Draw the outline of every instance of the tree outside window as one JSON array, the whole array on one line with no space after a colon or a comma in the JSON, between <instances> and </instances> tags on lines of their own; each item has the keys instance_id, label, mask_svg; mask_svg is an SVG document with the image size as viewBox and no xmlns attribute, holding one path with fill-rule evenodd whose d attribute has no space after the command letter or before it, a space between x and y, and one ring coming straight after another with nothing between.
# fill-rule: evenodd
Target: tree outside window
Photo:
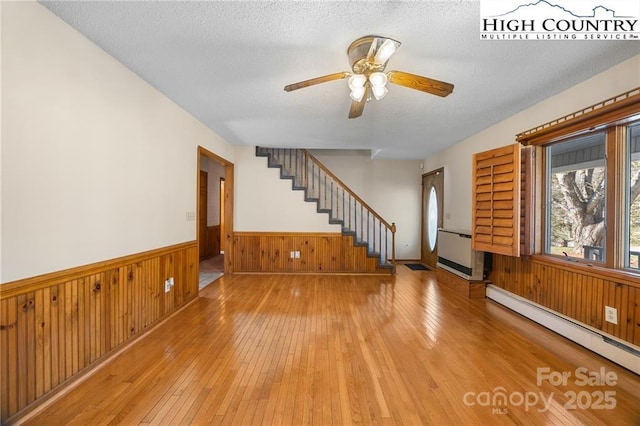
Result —
<instances>
[{"instance_id":1,"label":"tree outside window","mask_svg":"<svg viewBox=\"0 0 640 426\"><path fill-rule=\"evenodd\" d=\"M626 267L636 269L640 269L640 167L640 123L628 128L628 143L627 147L628 157L627 203L625 211L627 212L627 224L626 228L628 234L626 252Z\"/></svg>"},{"instance_id":2,"label":"tree outside window","mask_svg":"<svg viewBox=\"0 0 640 426\"><path fill-rule=\"evenodd\" d=\"M605 160L606 146L606 134L597 133L553 145L548 147L547 198L548 213L547 220L547 252L602 262L606 259L605 247L606 225L606 164Z\"/></svg>"}]
</instances>

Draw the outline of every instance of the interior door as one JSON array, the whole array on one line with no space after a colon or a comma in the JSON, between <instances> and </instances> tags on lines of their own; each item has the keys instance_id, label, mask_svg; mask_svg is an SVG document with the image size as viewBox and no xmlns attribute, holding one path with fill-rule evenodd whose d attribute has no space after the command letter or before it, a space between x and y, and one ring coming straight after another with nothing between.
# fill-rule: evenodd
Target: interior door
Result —
<instances>
[{"instance_id":1,"label":"interior door","mask_svg":"<svg viewBox=\"0 0 640 426\"><path fill-rule=\"evenodd\" d=\"M443 226L443 195L444 169L440 168L422 175L422 227L421 250L421 262L432 269L436 269L437 257L437 230Z\"/></svg>"},{"instance_id":2,"label":"interior door","mask_svg":"<svg viewBox=\"0 0 640 426\"><path fill-rule=\"evenodd\" d=\"M199 259L201 260L207 257L207 212L208 190L208 173L201 170L200 172L199 187L199 196L198 229Z\"/></svg>"}]
</instances>

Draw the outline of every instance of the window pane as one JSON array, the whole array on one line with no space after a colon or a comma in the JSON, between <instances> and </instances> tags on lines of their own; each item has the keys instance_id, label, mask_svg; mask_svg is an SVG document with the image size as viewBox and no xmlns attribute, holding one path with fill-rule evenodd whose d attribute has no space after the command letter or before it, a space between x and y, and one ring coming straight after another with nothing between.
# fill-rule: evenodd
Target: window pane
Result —
<instances>
[{"instance_id":1,"label":"window pane","mask_svg":"<svg viewBox=\"0 0 640 426\"><path fill-rule=\"evenodd\" d=\"M636 269L640 269L640 183L640 124L636 124L628 129L627 170L627 191L625 211L627 220L626 233L627 231L626 246L626 267Z\"/></svg>"},{"instance_id":2,"label":"window pane","mask_svg":"<svg viewBox=\"0 0 640 426\"><path fill-rule=\"evenodd\" d=\"M430 251L434 251L436 244L438 219L438 202L435 187L432 186L429 193L428 206L428 216L427 220L428 228L428 242Z\"/></svg>"},{"instance_id":3,"label":"window pane","mask_svg":"<svg viewBox=\"0 0 640 426\"><path fill-rule=\"evenodd\" d=\"M605 255L606 169L605 159L606 147L606 138L604 133L596 133L552 145L547 148L547 212L546 249L548 253L587 259L598 262L605 261Z\"/></svg>"}]
</instances>

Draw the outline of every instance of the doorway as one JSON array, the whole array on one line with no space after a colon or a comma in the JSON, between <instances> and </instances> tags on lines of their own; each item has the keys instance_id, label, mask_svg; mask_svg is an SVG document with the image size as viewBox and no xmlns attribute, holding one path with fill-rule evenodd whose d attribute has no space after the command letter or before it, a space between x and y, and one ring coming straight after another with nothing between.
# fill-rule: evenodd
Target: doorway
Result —
<instances>
[{"instance_id":1,"label":"doorway","mask_svg":"<svg viewBox=\"0 0 640 426\"><path fill-rule=\"evenodd\" d=\"M220 234L221 236L225 234L225 223L224 219L225 203L225 179L222 177L220 177L219 184L219 198L220 200L219 205L220 227ZM220 238L220 253L224 254L224 238Z\"/></svg>"},{"instance_id":2,"label":"doorway","mask_svg":"<svg viewBox=\"0 0 640 426\"><path fill-rule=\"evenodd\" d=\"M199 146L198 151L198 166L197 229L198 250L200 259L198 273L199 271L200 290L226 273L232 273L232 260L233 202L233 164Z\"/></svg>"},{"instance_id":3,"label":"doorway","mask_svg":"<svg viewBox=\"0 0 640 426\"><path fill-rule=\"evenodd\" d=\"M444 204L443 199L444 168L440 168L422 175L422 216L421 262L432 269L436 269L437 259L437 230L443 226L443 208Z\"/></svg>"}]
</instances>

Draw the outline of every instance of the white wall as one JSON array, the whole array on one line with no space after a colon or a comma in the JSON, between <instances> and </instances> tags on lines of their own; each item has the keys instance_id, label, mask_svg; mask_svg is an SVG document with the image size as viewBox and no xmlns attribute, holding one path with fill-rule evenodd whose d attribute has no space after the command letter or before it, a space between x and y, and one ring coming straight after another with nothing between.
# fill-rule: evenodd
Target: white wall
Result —
<instances>
[{"instance_id":1,"label":"white wall","mask_svg":"<svg viewBox=\"0 0 640 426\"><path fill-rule=\"evenodd\" d=\"M234 188L234 231L287 232L326 232L341 233L340 225L328 225L328 214L317 214L316 209L316 203L304 202L304 191L293 191L291 181L279 179L279 168L267 168L267 157L255 157L255 147L236 147L234 158L235 183Z\"/></svg>"},{"instance_id":2,"label":"white wall","mask_svg":"<svg viewBox=\"0 0 640 426\"><path fill-rule=\"evenodd\" d=\"M421 175L420 162L411 160L372 160L369 151L359 151L315 150L311 153L325 165L341 180L387 221L396 223L396 259L420 259L421 221Z\"/></svg>"},{"instance_id":3,"label":"white wall","mask_svg":"<svg viewBox=\"0 0 640 426\"><path fill-rule=\"evenodd\" d=\"M474 153L514 143L516 134L558 118L640 86L640 54L616 66L503 121L447 149L425 159L425 171L445 167L444 195L445 209L444 227L469 230L471 226L471 160Z\"/></svg>"},{"instance_id":4,"label":"white wall","mask_svg":"<svg viewBox=\"0 0 640 426\"><path fill-rule=\"evenodd\" d=\"M2 273L0 281L5 282L196 239L196 222L186 220L186 212L196 210L197 145L201 146L232 162L234 148L99 48L36 2L0 2L2 10L2 89L1 227Z\"/></svg>"}]
</instances>

